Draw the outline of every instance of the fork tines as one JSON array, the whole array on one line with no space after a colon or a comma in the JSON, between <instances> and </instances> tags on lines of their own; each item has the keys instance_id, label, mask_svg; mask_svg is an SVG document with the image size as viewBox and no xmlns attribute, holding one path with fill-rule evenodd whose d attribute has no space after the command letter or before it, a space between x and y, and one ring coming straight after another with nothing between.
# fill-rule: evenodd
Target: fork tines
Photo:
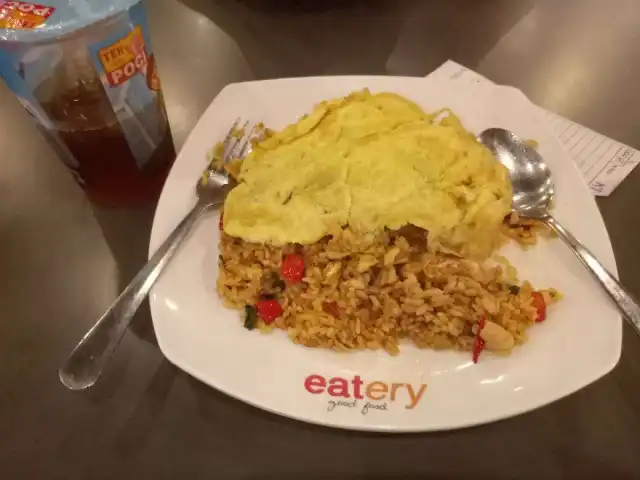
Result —
<instances>
[{"instance_id":1,"label":"fork tines","mask_svg":"<svg viewBox=\"0 0 640 480\"><path fill-rule=\"evenodd\" d=\"M251 144L251 140L256 132L258 122L254 123L249 130L250 122L246 121L239 129L241 119L237 118L232 125L225 137L223 142L224 148L223 160L225 164L234 159L238 158L242 158L247 154Z\"/></svg>"}]
</instances>

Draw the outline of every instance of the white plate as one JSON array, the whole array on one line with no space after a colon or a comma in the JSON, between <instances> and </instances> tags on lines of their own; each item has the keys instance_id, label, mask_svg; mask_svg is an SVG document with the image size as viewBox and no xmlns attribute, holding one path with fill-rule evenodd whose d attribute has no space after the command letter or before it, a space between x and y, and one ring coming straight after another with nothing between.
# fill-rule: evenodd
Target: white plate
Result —
<instances>
[{"instance_id":1,"label":"white plate","mask_svg":"<svg viewBox=\"0 0 640 480\"><path fill-rule=\"evenodd\" d=\"M159 346L172 363L204 382L232 396L266 410L312 423L361 430L398 431L422 431L457 428L488 422L525 412L559 399L598 379L616 365L621 351L621 317L569 249L558 240L547 241L527 251L509 245L504 252L519 269L521 279L528 279L541 288L552 286L565 293L564 300L550 309L547 322L532 327L530 341L507 357L482 356L478 365L472 364L470 353L425 351L404 344L397 358L382 352L339 353L293 345L280 330L269 336L247 331L241 325L238 312L225 309L215 294L218 233L216 214L204 220L152 291L151 308ZM468 129L477 132L489 127L507 127L523 137L538 139L540 152L549 163L557 185L556 216L615 273L615 262L607 233L594 200L577 169L554 136L541 123L534 108L517 89L485 85L469 85L441 80L389 77L324 77L229 84L212 103L190 136L168 178L156 214L149 250L153 252L194 203L194 184L204 168L206 151L222 137L236 117L264 121L267 126L278 129L292 122L322 100L343 95L368 86L373 92L392 91L410 98L430 112L448 105L460 116ZM396 394L374 402L366 397L366 385L381 381ZM341 394L344 381L349 382L348 398L331 396L320 377L333 386L330 393ZM415 392L428 385L412 409L408 384ZM354 398L358 377L362 383L359 398ZM339 399L347 404L332 406ZM373 390L385 388L377 383Z\"/></svg>"}]
</instances>

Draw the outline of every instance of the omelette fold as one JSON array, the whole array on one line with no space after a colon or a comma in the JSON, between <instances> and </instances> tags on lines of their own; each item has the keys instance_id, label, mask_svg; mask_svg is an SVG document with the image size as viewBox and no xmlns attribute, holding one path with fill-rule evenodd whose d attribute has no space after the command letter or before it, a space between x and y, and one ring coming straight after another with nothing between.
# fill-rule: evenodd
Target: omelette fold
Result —
<instances>
[{"instance_id":1,"label":"omelette fold","mask_svg":"<svg viewBox=\"0 0 640 480\"><path fill-rule=\"evenodd\" d=\"M429 115L413 102L393 93L373 93L363 90L341 98L324 102L298 121L260 141L242 163L238 177L239 185L230 192L224 205L224 232L251 242L281 245L288 243L312 244L339 228L348 227L364 234L386 228L398 229L409 223L429 231L429 243L472 257L486 257L499 245L502 220L511 211L512 191L507 170L462 125L457 117L447 108Z\"/></svg>"}]
</instances>

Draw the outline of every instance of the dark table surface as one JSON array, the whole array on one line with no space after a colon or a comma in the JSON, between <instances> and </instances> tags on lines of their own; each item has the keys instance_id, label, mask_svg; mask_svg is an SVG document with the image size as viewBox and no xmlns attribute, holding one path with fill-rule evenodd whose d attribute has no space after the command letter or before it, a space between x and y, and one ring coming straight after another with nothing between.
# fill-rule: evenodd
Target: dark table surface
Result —
<instances>
[{"instance_id":1,"label":"dark table surface","mask_svg":"<svg viewBox=\"0 0 640 480\"><path fill-rule=\"evenodd\" d=\"M134 212L93 210L3 83L0 87L0 367L0 479L179 478L465 478L590 478L609 474L615 478L640 478L640 339L625 325L623 355L615 371L583 390L552 405L515 418L475 428L444 433L391 436L347 432L306 425L260 411L229 398L181 372L166 361L155 343L148 307L142 309L99 384L85 393L68 392L58 381L57 367L145 259L153 208ZM425 75L450 57L495 81L520 87L536 103L635 147L640 147L640 61L640 3L636 0L463 1L195 0L148 0L150 24L175 140L179 147L208 104L227 83L253 79L324 74L378 74ZM609 230L623 282L640 298L640 225L634 214L640 203L640 168L599 205Z\"/></svg>"}]
</instances>

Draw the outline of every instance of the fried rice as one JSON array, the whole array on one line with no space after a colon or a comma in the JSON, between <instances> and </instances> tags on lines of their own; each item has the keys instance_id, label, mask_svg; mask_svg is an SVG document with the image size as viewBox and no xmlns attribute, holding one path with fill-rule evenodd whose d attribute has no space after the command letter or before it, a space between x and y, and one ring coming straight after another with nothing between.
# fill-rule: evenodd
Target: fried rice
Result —
<instances>
[{"instance_id":1,"label":"fried rice","mask_svg":"<svg viewBox=\"0 0 640 480\"><path fill-rule=\"evenodd\" d=\"M515 269L502 259L492 263L462 258L454 253L430 248L425 230L409 226L396 231L386 230L377 234L358 235L346 227L314 244L275 246L247 242L221 232L218 285L218 293L228 307L241 309L267 298L277 298L283 313L268 325L258 318L256 327L264 332L275 328L286 331L293 342L307 346L340 350L383 349L393 355L398 354L401 340L408 339L420 348L449 349L473 351L479 336L486 348L500 354L506 354L527 340L527 331L540 317L533 298L538 294L547 306L559 299L559 293L553 289L535 291L528 281L520 284L515 276ZM535 241L541 226L511 216L505 220L505 234L527 245ZM281 261L290 253L304 258L305 271L302 281L286 285L280 278Z\"/></svg>"}]
</instances>

